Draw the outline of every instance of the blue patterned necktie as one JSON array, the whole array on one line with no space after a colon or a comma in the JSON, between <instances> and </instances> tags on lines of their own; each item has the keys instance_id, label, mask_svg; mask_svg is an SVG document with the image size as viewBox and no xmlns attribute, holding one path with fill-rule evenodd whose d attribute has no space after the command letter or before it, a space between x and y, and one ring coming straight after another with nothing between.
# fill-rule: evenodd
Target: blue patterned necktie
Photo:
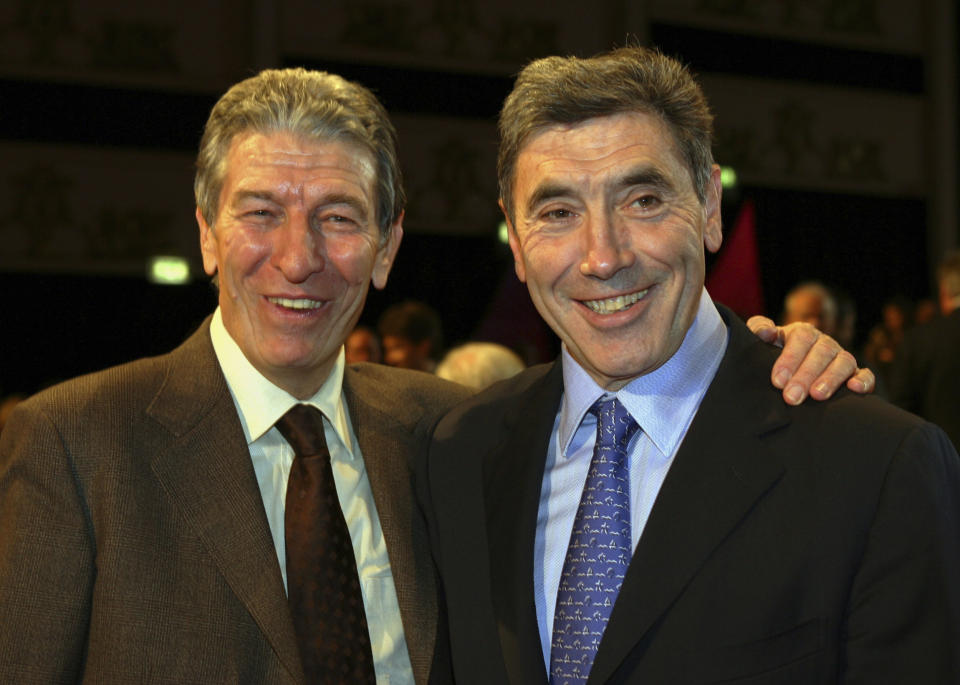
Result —
<instances>
[{"instance_id":1,"label":"blue patterned necktie","mask_svg":"<svg viewBox=\"0 0 960 685\"><path fill-rule=\"evenodd\" d=\"M602 636L626 573L632 554L627 446L638 426L617 398L604 401L602 397L589 409L598 419L594 452L573 527L558 590L551 645L550 685L568 685L586 683Z\"/></svg>"}]
</instances>

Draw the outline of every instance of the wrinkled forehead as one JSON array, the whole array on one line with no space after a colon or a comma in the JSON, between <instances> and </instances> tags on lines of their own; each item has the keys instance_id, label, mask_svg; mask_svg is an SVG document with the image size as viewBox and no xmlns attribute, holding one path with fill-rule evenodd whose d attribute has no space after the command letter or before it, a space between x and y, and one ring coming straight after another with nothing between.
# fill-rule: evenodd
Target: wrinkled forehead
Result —
<instances>
[{"instance_id":1,"label":"wrinkled forehead","mask_svg":"<svg viewBox=\"0 0 960 685\"><path fill-rule=\"evenodd\" d=\"M540 139L549 134L555 134L555 139L573 144L589 135L594 131L603 130L607 132L606 139L597 140L596 145L621 146L641 144L658 148L665 154L671 154L680 162L687 166L681 151L681 146L674 131L668 122L657 113L644 110L632 110L600 116L591 117L572 122L558 122L546 124L531 130L521 143L517 154L518 158Z\"/></svg>"},{"instance_id":2,"label":"wrinkled forehead","mask_svg":"<svg viewBox=\"0 0 960 685\"><path fill-rule=\"evenodd\" d=\"M308 133L290 129L267 129L247 128L233 136L228 147L225 161L229 164L237 161L236 153L239 149L247 152L256 145L258 152L267 153L277 150L290 151L297 150L309 155L320 149L340 150L346 153L359 164L369 167L371 175L375 173L374 154L363 143L347 133L341 133L329 135Z\"/></svg>"},{"instance_id":3,"label":"wrinkled forehead","mask_svg":"<svg viewBox=\"0 0 960 685\"><path fill-rule=\"evenodd\" d=\"M243 179L249 182L277 180L278 184L282 179L306 183L340 178L361 188L369 200L373 201L376 187L374 162L370 153L352 141L335 138L312 137L284 131L268 132L251 131L233 139L225 161L224 183L221 189L221 196Z\"/></svg>"},{"instance_id":4,"label":"wrinkled forehead","mask_svg":"<svg viewBox=\"0 0 960 685\"><path fill-rule=\"evenodd\" d=\"M524 176L526 187L532 178L542 180L553 175L576 178L578 182L592 185L604 181L621 182L619 174L650 176L651 183L658 177L680 189L694 181L667 125L658 116L630 112L601 117L596 117L573 123L561 123L542 127L525 141L518 155L513 186L514 195L520 188L520 176Z\"/></svg>"}]
</instances>

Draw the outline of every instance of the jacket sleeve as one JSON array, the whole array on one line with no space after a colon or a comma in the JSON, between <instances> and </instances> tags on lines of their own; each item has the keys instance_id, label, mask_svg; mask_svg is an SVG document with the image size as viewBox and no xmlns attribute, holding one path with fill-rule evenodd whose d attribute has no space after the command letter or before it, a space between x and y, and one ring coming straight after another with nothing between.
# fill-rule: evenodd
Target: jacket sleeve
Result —
<instances>
[{"instance_id":1,"label":"jacket sleeve","mask_svg":"<svg viewBox=\"0 0 960 685\"><path fill-rule=\"evenodd\" d=\"M942 430L928 423L909 432L896 451L883 484L860 568L853 582L846 626L845 683L914 683L921 684L960 683L960 493L960 459Z\"/></svg>"},{"instance_id":2,"label":"jacket sleeve","mask_svg":"<svg viewBox=\"0 0 960 685\"><path fill-rule=\"evenodd\" d=\"M84 504L71 457L56 428L37 401L22 402L4 428L0 445L0 628L0 682L31 683L75 682L81 679L95 575L95 553L90 515Z\"/></svg>"}]
</instances>

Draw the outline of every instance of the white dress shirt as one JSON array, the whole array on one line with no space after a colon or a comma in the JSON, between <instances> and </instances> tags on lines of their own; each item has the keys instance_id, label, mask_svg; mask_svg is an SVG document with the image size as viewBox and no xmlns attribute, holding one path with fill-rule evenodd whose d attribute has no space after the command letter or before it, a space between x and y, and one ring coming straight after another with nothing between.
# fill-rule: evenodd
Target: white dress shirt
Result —
<instances>
[{"instance_id":1,"label":"white dress shirt","mask_svg":"<svg viewBox=\"0 0 960 685\"><path fill-rule=\"evenodd\" d=\"M338 496L348 527L357 563L378 685L412 685L414 681L403 630L400 612L386 547L364 463L343 396L342 385L345 364L342 346L335 365L321 389L305 403L317 407L324 415L324 433L331 456L331 464ZM287 481L295 453L274 425L284 413L300 401L268 380L255 369L226 330L218 307L213 316L210 329L215 353L225 376L244 431L263 501L285 587L287 582L284 515Z\"/></svg>"},{"instance_id":2,"label":"white dress shirt","mask_svg":"<svg viewBox=\"0 0 960 685\"><path fill-rule=\"evenodd\" d=\"M635 550L660 489L675 455L719 366L727 344L727 329L708 294L703 289L695 319L677 352L659 368L632 381L615 394L640 427L629 444L628 463L630 478L631 525L632 546ZM536 608L545 665L549 674L551 641L557 592L571 532L592 457L596 434L596 417L587 411L601 397L614 395L605 391L577 364L564 346L562 353L564 393L550 440L540 498L535 542L534 583Z\"/></svg>"}]
</instances>

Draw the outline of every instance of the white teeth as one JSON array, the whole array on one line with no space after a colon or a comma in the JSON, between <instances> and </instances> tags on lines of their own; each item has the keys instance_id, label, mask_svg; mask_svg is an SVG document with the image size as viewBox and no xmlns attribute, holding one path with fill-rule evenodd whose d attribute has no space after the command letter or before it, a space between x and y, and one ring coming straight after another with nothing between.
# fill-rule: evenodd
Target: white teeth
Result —
<instances>
[{"instance_id":1,"label":"white teeth","mask_svg":"<svg viewBox=\"0 0 960 685\"><path fill-rule=\"evenodd\" d=\"M277 297L267 297L268 301L286 308L303 310L308 309L316 309L322 306L322 302L310 299L303 298L301 299L292 299Z\"/></svg>"},{"instance_id":2,"label":"white teeth","mask_svg":"<svg viewBox=\"0 0 960 685\"><path fill-rule=\"evenodd\" d=\"M594 300L584 301L583 303L594 312L600 314L610 314L618 312L631 306L645 296L648 290L643 290L628 295L600 300Z\"/></svg>"}]
</instances>

